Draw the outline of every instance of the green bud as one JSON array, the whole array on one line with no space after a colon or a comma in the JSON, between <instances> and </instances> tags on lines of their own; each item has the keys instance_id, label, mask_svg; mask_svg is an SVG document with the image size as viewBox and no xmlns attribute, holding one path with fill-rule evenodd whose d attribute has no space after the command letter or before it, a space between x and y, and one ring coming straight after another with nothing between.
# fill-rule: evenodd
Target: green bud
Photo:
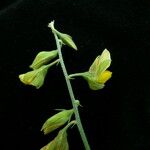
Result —
<instances>
[{"instance_id":1,"label":"green bud","mask_svg":"<svg viewBox=\"0 0 150 150\"><path fill-rule=\"evenodd\" d=\"M76 50L77 50L77 47L72 39L72 37L70 35L62 33L56 30L55 31L58 37L62 40L63 44L64 44Z\"/></svg>"},{"instance_id":2,"label":"green bud","mask_svg":"<svg viewBox=\"0 0 150 150\"><path fill-rule=\"evenodd\" d=\"M45 132L43 133L46 134L47 134L51 132L65 124L66 122L70 120L73 113L73 109L69 109L71 110L64 110L58 113L51 117L46 121L42 127L41 131Z\"/></svg>"},{"instance_id":3,"label":"green bud","mask_svg":"<svg viewBox=\"0 0 150 150\"><path fill-rule=\"evenodd\" d=\"M30 68L35 69L37 69L46 64L57 56L58 52L57 50L52 50L54 51L43 51L38 53L33 62L30 66Z\"/></svg>"},{"instance_id":4,"label":"green bud","mask_svg":"<svg viewBox=\"0 0 150 150\"><path fill-rule=\"evenodd\" d=\"M73 121L71 122L61 130L60 130L58 134L52 141L42 148L39 150L69 150L69 146L67 138L67 130L71 125L76 123L76 121Z\"/></svg>"},{"instance_id":5,"label":"green bud","mask_svg":"<svg viewBox=\"0 0 150 150\"><path fill-rule=\"evenodd\" d=\"M63 33L60 32L54 28L54 21L50 22L52 23L49 23L48 27L50 27L54 33L56 33L58 37L62 40L63 44L64 44L76 50L77 50L77 47L72 39L72 37L70 35Z\"/></svg>"},{"instance_id":6,"label":"green bud","mask_svg":"<svg viewBox=\"0 0 150 150\"><path fill-rule=\"evenodd\" d=\"M47 73L47 71L50 66L49 65L45 65L40 68L32 71L30 71L24 74L19 75L19 77L21 81L22 82L27 85L31 85L36 87L38 89L43 85L45 77Z\"/></svg>"},{"instance_id":7,"label":"green bud","mask_svg":"<svg viewBox=\"0 0 150 150\"><path fill-rule=\"evenodd\" d=\"M67 132L62 130L62 131L59 132L57 136L56 136L54 140L53 140L45 146L39 150L69 150L69 146L67 138Z\"/></svg>"}]
</instances>

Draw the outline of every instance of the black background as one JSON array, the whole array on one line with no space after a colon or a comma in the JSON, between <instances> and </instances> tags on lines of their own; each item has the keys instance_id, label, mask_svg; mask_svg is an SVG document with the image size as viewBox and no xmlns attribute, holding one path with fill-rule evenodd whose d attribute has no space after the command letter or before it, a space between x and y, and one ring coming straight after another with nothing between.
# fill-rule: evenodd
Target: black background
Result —
<instances>
[{"instance_id":1,"label":"black background","mask_svg":"<svg viewBox=\"0 0 150 150\"><path fill-rule=\"evenodd\" d=\"M29 150L38 150L53 138L58 133L56 132L49 136L44 136L40 131L42 124L47 118L55 113L54 108L71 108L71 105L64 79L61 71L60 66L51 68L49 72L44 85L41 89L37 90L33 87L23 85L18 79L18 75L27 71L34 57L39 51L46 50L51 50L56 48L53 36L47 26L50 21L55 20L55 25L58 30L72 35L74 40L78 47L79 52L64 46L63 52L64 58L68 72L71 73L86 71L89 67L97 55L101 53L104 48L110 49L112 59L112 64L110 69L113 73L112 79L107 82L107 86L102 90L96 91L91 91L88 87L86 81L80 78L76 79L72 83L76 97L84 107L80 109L82 121L92 150L150 150L150 90L149 86L150 80L150 69L149 64L150 52L150 1L138 0L134 1L130 0L53 0L24 0L12 1L6 0L0 3L0 78L1 82L0 99L0 149ZM80 150L84 149L76 127L73 129L69 130L68 137L71 150Z\"/></svg>"}]
</instances>

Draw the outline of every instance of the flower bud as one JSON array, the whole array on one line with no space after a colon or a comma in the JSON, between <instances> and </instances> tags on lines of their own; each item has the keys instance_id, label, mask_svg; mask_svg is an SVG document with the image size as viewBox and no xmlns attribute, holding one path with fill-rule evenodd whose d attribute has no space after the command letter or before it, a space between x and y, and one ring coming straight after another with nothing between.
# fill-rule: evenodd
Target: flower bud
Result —
<instances>
[{"instance_id":1,"label":"flower bud","mask_svg":"<svg viewBox=\"0 0 150 150\"><path fill-rule=\"evenodd\" d=\"M35 69L37 69L46 64L57 56L58 52L57 50L52 50L54 51L43 51L38 53L33 62L30 66L30 68Z\"/></svg>"},{"instance_id":2,"label":"flower bud","mask_svg":"<svg viewBox=\"0 0 150 150\"><path fill-rule=\"evenodd\" d=\"M70 35L59 32L56 30L55 31L58 37L62 40L63 44L64 44L76 50L77 50L77 47L73 41L71 36Z\"/></svg>"},{"instance_id":3,"label":"flower bud","mask_svg":"<svg viewBox=\"0 0 150 150\"><path fill-rule=\"evenodd\" d=\"M45 77L47 73L47 71L49 67L49 65L45 65L40 68L32 71L30 71L24 74L19 75L19 77L21 81L22 82L27 85L31 85L36 87L38 89L43 85Z\"/></svg>"},{"instance_id":4,"label":"flower bud","mask_svg":"<svg viewBox=\"0 0 150 150\"><path fill-rule=\"evenodd\" d=\"M70 120L73 113L73 109L69 109L71 110L64 110L58 113L51 117L46 121L42 127L41 131L45 132L43 133L46 134L47 134L51 132L65 124L66 122Z\"/></svg>"},{"instance_id":5,"label":"flower bud","mask_svg":"<svg viewBox=\"0 0 150 150\"><path fill-rule=\"evenodd\" d=\"M49 23L48 27L50 27L54 33L56 33L58 37L62 40L63 44L64 44L76 50L77 50L77 47L72 39L72 37L70 35L63 33L60 32L54 28L54 21L50 22L52 23Z\"/></svg>"},{"instance_id":6,"label":"flower bud","mask_svg":"<svg viewBox=\"0 0 150 150\"><path fill-rule=\"evenodd\" d=\"M53 140L48 144L39 150L60 150L58 149L63 150L69 150L69 146L67 138L67 134L66 130L62 130L60 131L59 132L57 136L56 136L54 140Z\"/></svg>"},{"instance_id":7,"label":"flower bud","mask_svg":"<svg viewBox=\"0 0 150 150\"><path fill-rule=\"evenodd\" d=\"M39 150L69 150L69 146L67 138L67 130L71 125L76 123L76 121L72 121L66 125L63 129L59 131L58 135L48 144Z\"/></svg>"}]
</instances>

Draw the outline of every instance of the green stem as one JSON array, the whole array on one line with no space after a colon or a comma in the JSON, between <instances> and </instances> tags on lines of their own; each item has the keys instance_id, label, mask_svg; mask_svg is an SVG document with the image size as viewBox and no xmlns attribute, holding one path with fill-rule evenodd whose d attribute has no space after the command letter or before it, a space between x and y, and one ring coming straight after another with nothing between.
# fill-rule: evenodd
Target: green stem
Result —
<instances>
[{"instance_id":1,"label":"green stem","mask_svg":"<svg viewBox=\"0 0 150 150\"><path fill-rule=\"evenodd\" d=\"M46 66L50 67L58 63L59 63L60 59L58 59L56 60Z\"/></svg>"},{"instance_id":2,"label":"green stem","mask_svg":"<svg viewBox=\"0 0 150 150\"><path fill-rule=\"evenodd\" d=\"M67 129L71 126L73 126L77 123L76 120L74 120L70 122L65 126L64 130L65 129Z\"/></svg>"},{"instance_id":3,"label":"green stem","mask_svg":"<svg viewBox=\"0 0 150 150\"><path fill-rule=\"evenodd\" d=\"M78 73L70 74L69 77L70 79L74 77L81 76L81 77L86 73L82 72L84 73Z\"/></svg>"},{"instance_id":4,"label":"green stem","mask_svg":"<svg viewBox=\"0 0 150 150\"><path fill-rule=\"evenodd\" d=\"M66 82L69 93L73 107L75 116L75 118L77 122L78 129L82 139L84 146L86 150L90 150L90 147L87 140L83 127L81 121L78 109L78 105L76 105L76 102L72 87L70 82L68 74L63 60L63 56L62 55L60 42L55 32L54 33L53 31L56 42L58 53L60 61L61 66Z\"/></svg>"}]
</instances>

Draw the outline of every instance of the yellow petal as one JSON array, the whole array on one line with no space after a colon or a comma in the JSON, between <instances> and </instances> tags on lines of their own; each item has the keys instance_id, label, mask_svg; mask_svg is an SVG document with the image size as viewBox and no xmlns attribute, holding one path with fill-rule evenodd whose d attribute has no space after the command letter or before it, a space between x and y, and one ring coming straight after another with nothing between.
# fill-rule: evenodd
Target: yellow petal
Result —
<instances>
[{"instance_id":1,"label":"yellow petal","mask_svg":"<svg viewBox=\"0 0 150 150\"><path fill-rule=\"evenodd\" d=\"M100 83L104 83L110 79L112 75L112 72L111 72L107 70L105 71L99 76L97 81Z\"/></svg>"}]
</instances>

